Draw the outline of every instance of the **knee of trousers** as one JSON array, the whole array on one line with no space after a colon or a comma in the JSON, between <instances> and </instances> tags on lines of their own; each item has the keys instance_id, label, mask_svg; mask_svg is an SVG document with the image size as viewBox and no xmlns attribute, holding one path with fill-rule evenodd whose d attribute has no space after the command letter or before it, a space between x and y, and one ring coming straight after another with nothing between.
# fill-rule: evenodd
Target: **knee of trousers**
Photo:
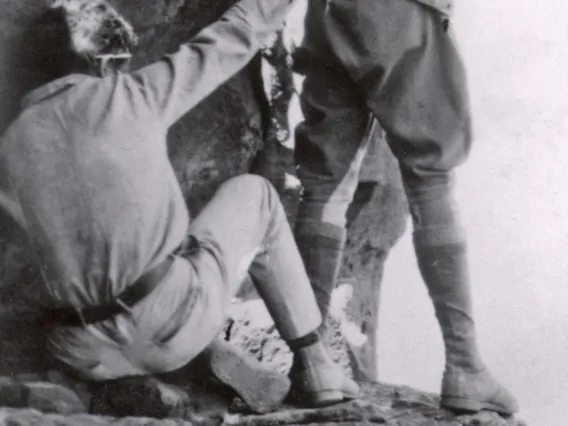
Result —
<instances>
[{"instance_id":1,"label":"knee of trousers","mask_svg":"<svg viewBox=\"0 0 568 426\"><path fill-rule=\"evenodd\" d=\"M233 177L222 184L221 188L225 188L232 192L236 198L242 197L259 196L267 202L269 207L272 209L276 207L279 200L279 195L273 184L263 176L248 173Z\"/></svg>"},{"instance_id":2,"label":"knee of trousers","mask_svg":"<svg viewBox=\"0 0 568 426\"><path fill-rule=\"evenodd\" d=\"M321 221L342 228L346 227L346 214L355 194L359 181L359 171L360 167L354 167L347 171L343 178L337 180L334 176L306 177L298 173L302 183L303 189L301 201L298 212L298 220Z\"/></svg>"},{"instance_id":3,"label":"knee of trousers","mask_svg":"<svg viewBox=\"0 0 568 426\"><path fill-rule=\"evenodd\" d=\"M297 222L321 222L341 228L346 227L346 216L352 197L342 197L340 198L332 196L317 196L313 197L303 197L298 212Z\"/></svg>"},{"instance_id":4,"label":"knee of trousers","mask_svg":"<svg viewBox=\"0 0 568 426\"><path fill-rule=\"evenodd\" d=\"M448 172L445 176L439 176L435 179L422 179L420 184L412 187L405 185L405 189L411 218L415 230L420 229L436 227L451 227L460 225L459 214L459 209L455 200L453 192L453 178L452 174Z\"/></svg>"},{"instance_id":5,"label":"knee of trousers","mask_svg":"<svg viewBox=\"0 0 568 426\"><path fill-rule=\"evenodd\" d=\"M275 189L269 180L262 176L249 173L245 173L231 178L224 182L222 186L228 186L232 187L236 189L240 189L247 190L247 192L258 190L265 190L267 186L270 190Z\"/></svg>"}]
</instances>

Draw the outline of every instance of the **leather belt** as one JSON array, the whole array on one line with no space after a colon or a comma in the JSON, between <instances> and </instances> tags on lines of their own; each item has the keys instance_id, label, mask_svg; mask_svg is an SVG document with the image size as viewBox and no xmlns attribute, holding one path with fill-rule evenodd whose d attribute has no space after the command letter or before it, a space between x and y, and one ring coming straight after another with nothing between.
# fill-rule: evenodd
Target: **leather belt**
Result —
<instances>
[{"instance_id":1,"label":"leather belt","mask_svg":"<svg viewBox=\"0 0 568 426\"><path fill-rule=\"evenodd\" d=\"M166 275L173 263L173 257L169 255L166 260L144 274L118 296L116 302L107 305L93 306L86 307L82 309L66 308L60 308L50 309L45 312L44 320L48 325L71 326L81 326L100 322L111 318L119 314L127 311L146 297L156 288Z\"/></svg>"}]
</instances>

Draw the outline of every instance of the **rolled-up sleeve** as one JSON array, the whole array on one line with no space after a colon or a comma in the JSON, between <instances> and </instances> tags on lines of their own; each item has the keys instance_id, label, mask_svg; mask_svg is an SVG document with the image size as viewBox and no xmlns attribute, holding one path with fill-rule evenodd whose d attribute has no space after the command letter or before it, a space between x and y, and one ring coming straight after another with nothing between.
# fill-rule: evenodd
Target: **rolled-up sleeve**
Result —
<instances>
[{"instance_id":1,"label":"rolled-up sleeve","mask_svg":"<svg viewBox=\"0 0 568 426\"><path fill-rule=\"evenodd\" d=\"M142 68L131 75L142 92L143 98L154 115L164 121L168 126L174 123L197 104L246 65L258 51L269 35L277 30L284 21L288 12L297 0L242 0L226 12L219 20L202 30L188 42L182 45L176 53L168 55L162 60Z\"/></svg>"}]
</instances>

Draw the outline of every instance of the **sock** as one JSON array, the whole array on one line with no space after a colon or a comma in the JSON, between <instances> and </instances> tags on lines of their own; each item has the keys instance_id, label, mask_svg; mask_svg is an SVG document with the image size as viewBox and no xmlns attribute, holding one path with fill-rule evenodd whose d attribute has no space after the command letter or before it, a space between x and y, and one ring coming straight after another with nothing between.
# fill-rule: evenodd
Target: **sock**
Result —
<instances>
[{"instance_id":1,"label":"sock","mask_svg":"<svg viewBox=\"0 0 568 426\"><path fill-rule=\"evenodd\" d=\"M315 330L302 337L288 341L287 343L291 350L291 351L295 353L304 348L311 346L316 343L320 341L320 336L317 330Z\"/></svg>"}]
</instances>

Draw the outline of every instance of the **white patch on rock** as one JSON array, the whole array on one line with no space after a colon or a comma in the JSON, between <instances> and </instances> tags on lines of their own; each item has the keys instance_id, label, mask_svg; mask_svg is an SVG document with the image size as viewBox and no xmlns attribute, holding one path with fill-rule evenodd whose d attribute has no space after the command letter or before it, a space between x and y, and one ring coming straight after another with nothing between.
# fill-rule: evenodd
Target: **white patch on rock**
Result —
<instances>
[{"instance_id":1,"label":"white patch on rock","mask_svg":"<svg viewBox=\"0 0 568 426\"><path fill-rule=\"evenodd\" d=\"M287 48L290 48L292 44L297 46L301 43L304 37L304 18L307 12L307 2L298 2L289 13L284 32L284 37Z\"/></svg>"},{"instance_id":2,"label":"white patch on rock","mask_svg":"<svg viewBox=\"0 0 568 426\"><path fill-rule=\"evenodd\" d=\"M261 71L264 91L267 99L270 105L272 105L272 93L274 81L276 77L276 72L274 68L269 63L266 59L262 58L261 63Z\"/></svg>"},{"instance_id":3,"label":"white patch on rock","mask_svg":"<svg viewBox=\"0 0 568 426\"><path fill-rule=\"evenodd\" d=\"M236 414L226 413L223 418L223 424L230 425L235 425L240 423L242 419L242 417L240 414Z\"/></svg>"},{"instance_id":4,"label":"white patch on rock","mask_svg":"<svg viewBox=\"0 0 568 426\"><path fill-rule=\"evenodd\" d=\"M292 190L298 189L302 187L300 180L295 176L285 172L284 177L285 177L284 186L287 189L294 189Z\"/></svg>"},{"instance_id":5,"label":"white patch on rock","mask_svg":"<svg viewBox=\"0 0 568 426\"><path fill-rule=\"evenodd\" d=\"M238 298L231 305L229 309L229 317L235 319L249 319L254 322L253 325L254 328L268 328L274 324L273 320L268 311L264 302L260 299L249 300L242 303Z\"/></svg>"},{"instance_id":6,"label":"white patch on rock","mask_svg":"<svg viewBox=\"0 0 568 426\"><path fill-rule=\"evenodd\" d=\"M350 300L352 299L354 290L352 284L340 284L333 293L330 305L330 315L337 319L340 324L340 329L342 334L351 347L361 347L367 342L368 338L361 330L359 326L348 319L347 312L347 307Z\"/></svg>"},{"instance_id":7,"label":"white patch on rock","mask_svg":"<svg viewBox=\"0 0 568 426\"><path fill-rule=\"evenodd\" d=\"M353 347L361 347L367 342L368 336L361 332L360 327L354 322L349 320L347 314L347 306L353 295L354 290L352 284L340 284L333 293L330 308L330 315L339 322L341 333L349 344ZM236 319L242 319L246 318L252 321L252 328L270 328L274 323L263 301L259 299L242 302L235 298L230 308L229 317Z\"/></svg>"},{"instance_id":8,"label":"white patch on rock","mask_svg":"<svg viewBox=\"0 0 568 426\"><path fill-rule=\"evenodd\" d=\"M288 139L281 144L292 150L295 148L295 134L294 130L299 123L303 120L303 115L301 110L300 101L298 94L304 78L302 76L294 75L294 80L295 92L291 99L287 114L289 125L291 130Z\"/></svg>"}]
</instances>

